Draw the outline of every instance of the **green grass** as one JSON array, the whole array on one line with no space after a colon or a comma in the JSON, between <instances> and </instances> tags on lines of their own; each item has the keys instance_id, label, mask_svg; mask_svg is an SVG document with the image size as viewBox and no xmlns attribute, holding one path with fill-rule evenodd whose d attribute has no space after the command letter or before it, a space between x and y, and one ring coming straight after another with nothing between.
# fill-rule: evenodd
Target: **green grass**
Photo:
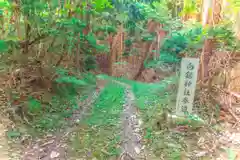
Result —
<instances>
[{"instance_id":1,"label":"green grass","mask_svg":"<svg viewBox=\"0 0 240 160\"><path fill-rule=\"evenodd\" d=\"M116 157L120 154L119 145L120 139L119 135L120 127L120 115L123 109L124 97L124 87L111 83L110 82L103 90L100 94L96 101L93 105L90 114L90 116L85 119L80 125L77 130L72 136L70 140L70 146L72 146L71 155L77 157L81 156L87 158L96 158L100 160L105 160L111 158Z\"/></svg>"},{"instance_id":2,"label":"green grass","mask_svg":"<svg viewBox=\"0 0 240 160\"><path fill-rule=\"evenodd\" d=\"M119 85L113 84L109 84L104 88L102 92L99 96L94 105L92 109L91 116L85 121L90 125L102 126L107 125L116 125L116 124L119 120L120 113L122 112L124 101L124 87Z\"/></svg>"},{"instance_id":3,"label":"green grass","mask_svg":"<svg viewBox=\"0 0 240 160\"><path fill-rule=\"evenodd\" d=\"M177 135L171 135L171 133L167 131L162 131L157 127L157 122L166 123L160 119L163 112L164 108L174 107L176 105L170 100L176 97L176 91L169 91L168 87L172 84L177 84L177 77L169 77L163 80L158 83L150 84L133 81L122 78L114 78L102 75L98 77L108 80L116 80L120 82L124 83L130 86L135 96L135 101L137 106L141 112L141 117L143 121L144 138L145 144L149 150L151 150L156 157L160 157L163 153L164 158L168 160L176 160L180 159L180 154L183 147L178 142L182 141L181 136Z\"/></svg>"},{"instance_id":4,"label":"green grass","mask_svg":"<svg viewBox=\"0 0 240 160\"><path fill-rule=\"evenodd\" d=\"M169 94L166 90L168 89L169 85L174 84L176 84L177 80L177 77L169 77L165 79L158 83L150 83L152 84L147 83L137 82L135 81L122 78L115 78L104 75L99 75L98 77L103 79L110 80L115 80L124 83L128 85L132 88L132 92L134 93L137 106L138 107L143 110L149 108L149 106L157 106L155 105L159 104L159 100L165 99Z\"/></svg>"}]
</instances>

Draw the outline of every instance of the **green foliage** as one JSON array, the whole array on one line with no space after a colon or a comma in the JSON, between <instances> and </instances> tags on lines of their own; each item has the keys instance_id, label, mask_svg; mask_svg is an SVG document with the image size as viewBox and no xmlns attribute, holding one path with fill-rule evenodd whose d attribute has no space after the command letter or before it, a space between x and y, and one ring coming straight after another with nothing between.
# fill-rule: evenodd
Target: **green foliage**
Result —
<instances>
[{"instance_id":1,"label":"green foliage","mask_svg":"<svg viewBox=\"0 0 240 160\"><path fill-rule=\"evenodd\" d=\"M56 129L60 127L62 127L68 123L67 118L71 117L71 116L73 112L74 111L79 108L76 97L67 97L63 98L62 96L54 96L49 104L49 105L40 104L38 101L34 100L35 99L30 100L29 105L30 108L36 115L33 121L31 122L33 126L32 127L41 132L43 131L47 131ZM36 114L36 111L39 111L38 114Z\"/></svg>"},{"instance_id":2,"label":"green foliage","mask_svg":"<svg viewBox=\"0 0 240 160\"><path fill-rule=\"evenodd\" d=\"M0 8L4 8L8 6L8 2L3 0L1 0L0 3Z\"/></svg>"},{"instance_id":3,"label":"green foliage","mask_svg":"<svg viewBox=\"0 0 240 160\"><path fill-rule=\"evenodd\" d=\"M190 28L179 30L174 31L168 36L167 36L163 42L163 45L161 46L160 55L158 60L150 60L152 61L146 63L145 67L155 67L159 68L160 65L164 63L177 64L180 62L181 58L179 54L183 53L187 53L188 55L192 55L196 54L196 51L202 47L204 40L206 37L206 33L204 29L200 26L196 25L197 26L193 26L189 29Z\"/></svg>"},{"instance_id":4,"label":"green foliage","mask_svg":"<svg viewBox=\"0 0 240 160\"><path fill-rule=\"evenodd\" d=\"M104 25L106 26L102 25L104 26L96 26L98 27L92 26L94 27L94 31L97 32L97 31L101 31L109 33L116 33L117 31L115 27L114 26Z\"/></svg>"},{"instance_id":5,"label":"green foliage","mask_svg":"<svg viewBox=\"0 0 240 160\"><path fill-rule=\"evenodd\" d=\"M6 42L4 40L0 40L0 53L6 52L8 50L8 46Z\"/></svg>"},{"instance_id":6,"label":"green foliage","mask_svg":"<svg viewBox=\"0 0 240 160\"><path fill-rule=\"evenodd\" d=\"M187 15L192 14L193 14L197 12L198 8L197 9L197 4L196 0L184 0L184 6L182 12L179 14L182 15L189 14Z\"/></svg>"},{"instance_id":7,"label":"green foliage","mask_svg":"<svg viewBox=\"0 0 240 160\"><path fill-rule=\"evenodd\" d=\"M146 14L146 19L152 19L156 21L161 23L162 24L167 24L170 19L169 11L167 7L167 1L163 0L160 2L153 2L153 7L149 7L151 6L145 4L144 6L144 10L143 12L145 16Z\"/></svg>"},{"instance_id":8,"label":"green foliage","mask_svg":"<svg viewBox=\"0 0 240 160\"><path fill-rule=\"evenodd\" d=\"M210 38L214 38L218 42L219 46L216 47L220 48L225 47L225 49L229 50L233 50L238 44L238 42L235 37L234 33L230 24L221 24L219 25L218 25L213 28L209 28L208 31L208 37Z\"/></svg>"},{"instance_id":9,"label":"green foliage","mask_svg":"<svg viewBox=\"0 0 240 160\"><path fill-rule=\"evenodd\" d=\"M84 69L86 69L88 71L94 69L98 68L97 67L96 62L96 58L93 56L89 55L85 57L84 62Z\"/></svg>"},{"instance_id":10,"label":"green foliage","mask_svg":"<svg viewBox=\"0 0 240 160\"><path fill-rule=\"evenodd\" d=\"M170 31L170 35L166 39L161 47L158 60L149 62L146 67L158 67L164 63L179 63L181 59L178 55L181 53L194 54L201 47L204 40L211 37L215 38L224 45L235 46L233 34L230 29L220 25L214 28L203 28L197 25L183 29L183 24L171 19L168 0L154 1L126 1L115 1L111 2L107 0L81 1L77 1L72 5L70 0L59 6L59 1L55 0L46 1L32 0L22 0L17 14L20 16L20 22L13 25L9 23L10 18L15 10L13 3L7 3L7 1L0 1L0 14L9 20L4 22L4 32L3 39L0 40L0 53L9 53L9 55L17 54L21 56L19 51L25 51L24 55L29 55L28 59L38 59L42 62L42 66L50 65L56 71L57 77L54 81L53 88L57 91L56 95L50 97L50 102L44 103L40 100L33 97L29 97L27 103L27 107L29 114L34 115L34 119L30 122L37 131L49 130L61 127L68 123L65 119L71 117L74 111L80 107L78 102L87 98L90 93L95 91L96 87L96 77L91 74L83 74L73 70L63 69L61 65L56 67L52 64L47 63L47 55L52 54L60 55L64 54L64 58L68 56L80 61L81 71L85 72L96 69L96 60L94 55L100 52L109 53L109 46L105 45L98 45L98 40L106 40L107 35L117 33L118 24L123 24L125 30L129 36L125 41L125 45L131 50L125 52L125 56L132 54L131 45L138 39L151 42L155 39L155 35L148 33L145 25L149 19L154 20L163 24L166 30ZM118 135L119 129L120 114L123 109L125 87L110 82L102 91L90 111L89 117L85 117L84 121L80 123L80 133L78 146L82 155L89 151L93 154L89 157L105 160L120 153L117 146L119 139ZM135 96L136 104L144 114L145 122L148 126L145 128L146 132L145 138L148 139L156 154L161 152L174 153L170 157L173 159L179 159L179 154L181 146L177 145L175 138L170 140L171 144L169 146L165 144L166 138L162 135L157 133L152 120L158 119L158 113L162 112L165 104L174 105L169 102L175 93L166 92L169 86L176 83L178 77L170 77L165 79L158 83L153 84L149 84L132 81L122 78L115 78L106 76L102 76L103 79L120 81L130 86ZM192 13L196 11L196 4L189 1L182 13ZM45 57L37 53L39 43L44 44L42 49ZM3 15L5 9L9 9L10 15ZM102 154L103 150L110 154L108 155ZM12 137L17 137L19 134L12 134ZM98 37L96 36L98 32L103 33ZM40 77L45 79L45 74Z\"/></svg>"},{"instance_id":11,"label":"green foliage","mask_svg":"<svg viewBox=\"0 0 240 160\"><path fill-rule=\"evenodd\" d=\"M9 131L7 132L7 136L9 139L16 138L17 138L21 136L21 133L19 131L11 130L13 131Z\"/></svg>"},{"instance_id":12,"label":"green foliage","mask_svg":"<svg viewBox=\"0 0 240 160\"><path fill-rule=\"evenodd\" d=\"M172 32L170 36L166 38L166 39L163 43L160 53L160 59L157 61L152 61L146 66L151 67L155 67L164 62L169 63L177 63L180 61L180 57L178 57L178 54L182 53L186 53L191 56L196 54L197 50L201 49L203 45L204 40L208 38L214 38L218 41L219 45L218 47L221 48L223 45L226 49L226 45L229 49L235 47L237 42L233 32L231 28L227 24L217 25L216 27L212 28L204 28L200 25L196 24L198 25L189 26L180 30Z\"/></svg>"},{"instance_id":13,"label":"green foliage","mask_svg":"<svg viewBox=\"0 0 240 160\"><path fill-rule=\"evenodd\" d=\"M85 91L87 91L87 94L90 89L90 91L94 89L96 86L96 80L94 76L90 74L81 74L81 77L78 78L74 76L69 76L67 72L66 74L67 71L61 70L60 73L59 78L58 78L54 81L57 83L56 87L56 91L57 89L59 95L70 97L79 95L78 94L80 90L82 95Z\"/></svg>"},{"instance_id":14,"label":"green foliage","mask_svg":"<svg viewBox=\"0 0 240 160\"><path fill-rule=\"evenodd\" d=\"M108 0L94 0L93 2L94 8L95 8L97 12L99 12L103 11L108 8L112 8L112 6Z\"/></svg>"},{"instance_id":15,"label":"green foliage","mask_svg":"<svg viewBox=\"0 0 240 160\"><path fill-rule=\"evenodd\" d=\"M31 26L31 30L27 31L31 32L29 38L33 39L36 37L44 35L43 37L53 37L56 41L52 44L57 44L59 45L50 46L51 51L59 52L59 49L62 49L61 45L67 44L64 49L68 50L68 53L72 53L75 49L75 46L80 44L80 48L83 48L83 50L88 50L87 55L91 50L93 48L99 50L99 51L106 50L106 46L100 46L96 44L96 38L91 31L87 36L82 35L83 29L85 29L88 23L84 19L80 19L76 17L69 17L69 10L77 10L77 8L72 5L67 3L61 8L59 8L58 3L53 0L47 3L40 1L30 1L24 0L26 1L21 1L21 9L19 14L25 15L25 20L21 19L19 26L23 30L22 33L27 32L26 28L23 26L27 23ZM109 8L108 1L104 0L93 1L96 5L95 9L99 10L101 8L105 10L106 4ZM10 25L10 28L5 32L7 33L6 38L8 39L11 37L16 37L16 33L16 29L14 25ZM89 15L95 14L92 12L85 12L89 10L87 7L83 7L82 11L86 14L91 14ZM108 31L113 31L113 28L107 27ZM25 37L19 37L15 38L24 40ZM89 46L85 44L86 40L89 44ZM101 27L101 25L97 24L96 27L98 26ZM8 10L12 13L11 9ZM93 8L89 11L94 10ZM13 33L12 30L15 30ZM32 32L35 30L36 32Z\"/></svg>"},{"instance_id":16,"label":"green foliage","mask_svg":"<svg viewBox=\"0 0 240 160\"><path fill-rule=\"evenodd\" d=\"M70 83L74 85L87 85L87 83L83 81L76 78L76 77L66 76L68 77L63 77L56 79L56 82L61 83Z\"/></svg>"},{"instance_id":17,"label":"green foliage","mask_svg":"<svg viewBox=\"0 0 240 160\"><path fill-rule=\"evenodd\" d=\"M126 47L130 47L132 44L132 40L131 39L127 39L126 41L125 39L125 43Z\"/></svg>"},{"instance_id":18,"label":"green foliage","mask_svg":"<svg viewBox=\"0 0 240 160\"><path fill-rule=\"evenodd\" d=\"M239 11L240 7L240 1L238 0L230 0L228 1L229 3L229 8L232 10L236 13Z\"/></svg>"},{"instance_id":19,"label":"green foliage","mask_svg":"<svg viewBox=\"0 0 240 160\"><path fill-rule=\"evenodd\" d=\"M195 26L190 29L179 31L175 33L172 34L172 38L169 38L171 39L165 41L166 43L166 48L167 50L171 48L170 46L172 45L173 46L172 48L175 53L176 54L180 53L187 49L192 49L192 52L195 48L197 50L198 48L202 46L198 44L202 44L204 39L203 39L204 37L203 30L201 26ZM163 50L165 50L165 46L163 44ZM195 46L192 46L193 45ZM197 46L198 45L200 46Z\"/></svg>"},{"instance_id":20,"label":"green foliage","mask_svg":"<svg viewBox=\"0 0 240 160\"><path fill-rule=\"evenodd\" d=\"M155 37L156 36L148 33L147 34L143 34L142 36L142 40L145 41L153 41Z\"/></svg>"},{"instance_id":21,"label":"green foliage","mask_svg":"<svg viewBox=\"0 0 240 160\"><path fill-rule=\"evenodd\" d=\"M177 77L170 77L168 78L167 78L158 83L154 84L135 83L134 83L132 87L133 93L134 93L136 98L137 106L142 109L146 109L150 106L155 106L155 105L158 101L159 100L169 95L167 94L158 94L161 93L165 93L166 90L169 85L174 84L177 82Z\"/></svg>"},{"instance_id":22,"label":"green foliage","mask_svg":"<svg viewBox=\"0 0 240 160\"><path fill-rule=\"evenodd\" d=\"M159 93L165 93L164 91L166 90L169 85L174 84L177 82L177 77L169 77L165 79L158 83L150 84L143 83L130 80L123 78L116 78L110 77L106 75L98 75L97 77L101 79L105 79L110 81L113 80L121 82L131 86L132 92L134 93L136 100L137 106L142 109L145 109L152 105L156 103L156 100L166 96L168 95L167 93L162 95Z\"/></svg>"},{"instance_id":23,"label":"green foliage","mask_svg":"<svg viewBox=\"0 0 240 160\"><path fill-rule=\"evenodd\" d=\"M32 113L36 113L34 114L39 113L43 113L41 112L42 110L42 106L40 101L32 97L29 97L28 104L29 102L28 107L28 111Z\"/></svg>"},{"instance_id":24,"label":"green foliage","mask_svg":"<svg viewBox=\"0 0 240 160\"><path fill-rule=\"evenodd\" d=\"M29 97L28 104L28 110L30 113L35 115L35 117L31 123L36 130L41 131L50 130L55 129L67 124L69 122L65 119L71 117L73 112L81 107L78 104L79 100L83 101L95 90L96 84L96 79L94 75L88 74L82 74L80 79L72 76L67 76L69 70L59 69L58 68L57 73L59 73L59 78L55 79L58 86L58 95L52 97L48 105L42 104L39 100L32 98L34 97ZM80 89L80 94L79 92Z\"/></svg>"}]
</instances>

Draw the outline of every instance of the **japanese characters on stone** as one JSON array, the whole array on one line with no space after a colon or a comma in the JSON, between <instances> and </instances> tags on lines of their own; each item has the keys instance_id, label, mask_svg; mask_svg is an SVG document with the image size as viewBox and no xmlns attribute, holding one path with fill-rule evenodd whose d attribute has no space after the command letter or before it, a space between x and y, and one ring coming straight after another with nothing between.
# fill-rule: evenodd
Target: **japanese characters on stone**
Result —
<instances>
[{"instance_id":1,"label":"japanese characters on stone","mask_svg":"<svg viewBox=\"0 0 240 160\"><path fill-rule=\"evenodd\" d=\"M176 104L176 114L180 116L183 116L187 114L191 114L193 105L195 91L197 79L197 75L199 64L199 59L197 58L183 58L181 64L180 74L179 81L179 86Z\"/></svg>"},{"instance_id":2,"label":"japanese characters on stone","mask_svg":"<svg viewBox=\"0 0 240 160\"><path fill-rule=\"evenodd\" d=\"M191 95L191 91L190 88L192 84L193 76L194 65L190 62L189 62L186 68L186 72L184 78L184 93L183 93L184 95L182 100L181 111L185 113L186 113L188 108L189 102L189 96Z\"/></svg>"}]
</instances>

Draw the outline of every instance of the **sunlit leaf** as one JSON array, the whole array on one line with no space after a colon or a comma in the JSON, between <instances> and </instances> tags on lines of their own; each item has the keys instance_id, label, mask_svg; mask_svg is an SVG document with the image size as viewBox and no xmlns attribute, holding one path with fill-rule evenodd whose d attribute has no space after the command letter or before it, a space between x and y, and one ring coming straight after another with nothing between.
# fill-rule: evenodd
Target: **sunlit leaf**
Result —
<instances>
[{"instance_id":1,"label":"sunlit leaf","mask_svg":"<svg viewBox=\"0 0 240 160\"><path fill-rule=\"evenodd\" d=\"M0 9L7 7L9 7L9 3L6 1L0 1Z\"/></svg>"}]
</instances>

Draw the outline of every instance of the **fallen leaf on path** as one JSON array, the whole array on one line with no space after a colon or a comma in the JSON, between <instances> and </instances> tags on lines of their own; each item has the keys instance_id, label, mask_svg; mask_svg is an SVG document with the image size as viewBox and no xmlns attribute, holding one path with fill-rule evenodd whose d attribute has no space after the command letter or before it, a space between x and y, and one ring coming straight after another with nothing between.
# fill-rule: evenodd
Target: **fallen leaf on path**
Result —
<instances>
[{"instance_id":1,"label":"fallen leaf on path","mask_svg":"<svg viewBox=\"0 0 240 160\"><path fill-rule=\"evenodd\" d=\"M52 159L55 158L59 157L60 154L58 152L54 151L52 151L50 156Z\"/></svg>"},{"instance_id":2,"label":"fallen leaf on path","mask_svg":"<svg viewBox=\"0 0 240 160\"><path fill-rule=\"evenodd\" d=\"M140 154L140 148L136 147L134 148L136 153L139 154Z\"/></svg>"}]
</instances>

